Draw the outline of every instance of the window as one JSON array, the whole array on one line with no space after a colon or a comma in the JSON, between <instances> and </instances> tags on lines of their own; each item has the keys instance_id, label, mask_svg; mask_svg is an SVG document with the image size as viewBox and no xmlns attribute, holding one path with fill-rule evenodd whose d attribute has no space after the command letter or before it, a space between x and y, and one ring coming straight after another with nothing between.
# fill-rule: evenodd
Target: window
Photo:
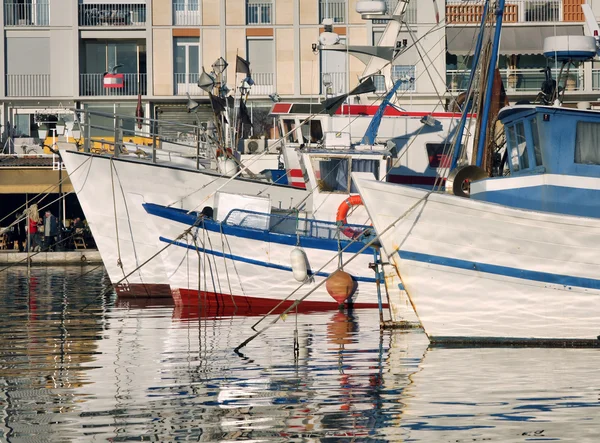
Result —
<instances>
[{"instance_id":1,"label":"window","mask_svg":"<svg viewBox=\"0 0 600 443\"><path fill-rule=\"evenodd\" d=\"M446 168L450 167L451 163L451 156L452 148L450 144L442 143L427 143L426 147L428 158L429 166L432 168Z\"/></svg>"},{"instance_id":2,"label":"window","mask_svg":"<svg viewBox=\"0 0 600 443\"><path fill-rule=\"evenodd\" d=\"M537 125L537 120L535 119L530 120L530 125L532 133L532 139L536 166L540 166L543 164L542 159L542 154Z\"/></svg>"},{"instance_id":3,"label":"window","mask_svg":"<svg viewBox=\"0 0 600 443\"><path fill-rule=\"evenodd\" d=\"M415 82L415 65L393 65L391 71L391 76L394 83L399 80L403 81L402 82L397 91L416 91Z\"/></svg>"},{"instance_id":4,"label":"window","mask_svg":"<svg viewBox=\"0 0 600 443\"><path fill-rule=\"evenodd\" d=\"M515 126L509 126L506 131L507 139L507 146L509 150L509 160L511 167L511 172L516 172L520 170L519 163L519 156L516 141Z\"/></svg>"},{"instance_id":5,"label":"window","mask_svg":"<svg viewBox=\"0 0 600 443\"><path fill-rule=\"evenodd\" d=\"M312 162L319 189L325 192L340 192L347 193L349 188L349 158L323 157L312 157Z\"/></svg>"},{"instance_id":6,"label":"window","mask_svg":"<svg viewBox=\"0 0 600 443\"><path fill-rule=\"evenodd\" d=\"M575 163L591 165L600 165L600 123L579 121L577 124L575 150Z\"/></svg>"},{"instance_id":7,"label":"window","mask_svg":"<svg viewBox=\"0 0 600 443\"><path fill-rule=\"evenodd\" d=\"M252 77L254 84L252 87L252 95L267 95L275 92L274 65L274 42L272 38L253 38L247 40L247 58L251 65L252 73Z\"/></svg>"},{"instance_id":8,"label":"window","mask_svg":"<svg viewBox=\"0 0 600 443\"><path fill-rule=\"evenodd\" d=\"M283 131L284 135L287 135L287 141L292 143L296 143L298 142L295 129L296 128L295 121L292 119L283 119L282 121L283 127Z\"/></svg>"},{"instance_id":9,"label":"window","mask_svg":"<svg viewBox=\"0 0 600 443\"><path fill-rule=\"evenodd\" d=\"M173 25L201 25L200 11L199 6L199 0L173 0Z\"/></svg>"},{"instance_id":10,"label":"window","mask_svg":"<svg viewBox=\"0 0 600 443\"><path fill-rule=\"evenodd\" d=\"M177 84L196 84L199 78L200 66L200 61L199 38L195 37L174 37L174 66L176 81Z\"/></svg>"},{"instance_id":11,"label":"window","mask_svg":"<svg viewBox=\"0 0 600 443\"><path fill-rule=\"evenodd\" d=\"M379 173L379 167L380 163L379 160L375 160L365 159L367 160L353 158L351 161L351 172L371 172L376 180L380 180ZM359 192L352 180L350 192L353 193Z\"/></svg>"},{"instance_id":12,"label":"window","mask_svg":"<svg viewBox=\"0 0 600 443\"><path fill-rule=\"evenodd\" d=\"M272 0L247 0L246 9L246 18L247 24L251 25L260 24L272 24Z\"/></svg>"},{"instance_id":13,"label":"window","mask_svg":"<svg viewBox=\"0 0 600 443\"><path fill-rule=\"evenodd\" d=\"M320 23L322 23L324 19L330 18L336 23L345 23L346 0L319 0L320 12Z\"/></svg>"},{"instance_id":14,"label":"window","mask_svg":"<svg viewBox=\"0 0 600 443\"><path fill-rule=\"evenodd\" d=\"M529 160L528 155L527 144L525 135L524 122L519 122L515 124L516 141L518 149L519 163L521 169L529 169Z\"/></svg>"}]
</instances>

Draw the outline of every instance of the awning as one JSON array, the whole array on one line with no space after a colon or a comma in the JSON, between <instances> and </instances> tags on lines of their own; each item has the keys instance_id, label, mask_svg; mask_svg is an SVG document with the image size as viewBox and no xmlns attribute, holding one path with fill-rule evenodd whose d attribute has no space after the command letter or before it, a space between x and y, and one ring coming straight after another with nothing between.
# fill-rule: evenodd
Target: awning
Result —
<instances>
[{"instance_id":1,"label":"awning","mask_svg":"<svg viewBox=\"0 0 600 443\"><path fill-rule=\"evenodd\" d=\"M500 49L500 54L510 55L511 54L519 55L526 54L542 54L544 39L551 36L558 35L584 35L583 30L583 25L568 25L566 26L542 25L530 22L529 26L507 26L502 29ZM479 28L478 26L465 26L463 27L454 26L446 28L447 48L449 53L457 55L465 55L473 53Z\"/></svg>"}]
</instances>

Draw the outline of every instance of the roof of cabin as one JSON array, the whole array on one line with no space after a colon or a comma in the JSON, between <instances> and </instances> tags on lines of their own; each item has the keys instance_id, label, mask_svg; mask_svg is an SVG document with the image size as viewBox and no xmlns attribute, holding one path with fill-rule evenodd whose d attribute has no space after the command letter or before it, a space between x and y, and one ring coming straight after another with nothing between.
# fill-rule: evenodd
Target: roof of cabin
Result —
<instances>
[{"instance_id":1,"label":"roof of cabin","mask_svg":"<svg viewBox=\"0 0 600 443\"><path fill-rule=\"evenodd\" d=\"M542 112L550 114L555 114L559 113L563 114L583 114L594 115L600 118L600 111L596 110L572 108L568 107L561 107L544 105L530 104L524 104L522 105L515 105L506 107L500 110L498 117L503 123L507 119L513 119L520 114L524 114L528 115L534 112Z\"/></svg>"}]
</instances>

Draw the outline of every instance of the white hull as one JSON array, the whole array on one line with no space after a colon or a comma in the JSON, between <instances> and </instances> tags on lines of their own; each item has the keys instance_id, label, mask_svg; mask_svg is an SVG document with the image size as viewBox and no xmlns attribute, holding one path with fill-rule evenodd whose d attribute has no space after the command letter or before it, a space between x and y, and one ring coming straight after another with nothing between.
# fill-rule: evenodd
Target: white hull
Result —
<instances>
[{"instance_id":1,"label":"white hull","mask_svg":"<svg viewBox=\"0 0 600 443\"><path fill-rule=\"evenodd\" d=\"M195 208L201 209L205 206L212 206L214 194L219 188L234 193L257 194L261 191L270 196L274 205L284 208L291 208L307 195L306 191L284 186L274 186L264 182L218 176L205 170L196 170L165 164L154 164L143 161L107 157L65 150L60 152L112 283L117 284L120 294L164 296L170 294L167 277L161 260L157 258L139 267L158 253L157 245L149 219L142 206L145 201L178 207Z\"/></svg>"},{"instance_id":2,"label":"white hull","mask_svg":"<svg viewBox=\"0 0 600 443\"><path fill-rule=\"evenodd\" d=\"M149 215L154 223L162 246L170 245L161 255L175 302L186 305L238 306L242 312L259 313L261 309L272 307L295 291L288 304L309 294L305 301L299 306L300 310L336 308L338 304L328 293L323 280L338 269L337 251L326 248L303 247L309 268L314 274L304 285L294 278L290 258L291 251L296 247L294 243L288 244L265 240L261 235L264 231L245 230L244 235L240 236L196 227L185 237L176 240L191 225L156 215ZM374 272L368 265L374 261L373 250L369 249L344 266L344 270L357 279L357 290L352 299L356 307L378 307L378 299ZM342 253L344 263L352 257L354 253ZM364 245L359 243L354 245L358 249ZM255 234L257 238L248 238Z\"/></svg>"},{"instance_id":3,"label":"white hull","mask_svg":"<svg viewBox=\"0 0 600 443\"><path fill-rule=\"evenodd\" d=\"M595 303L600 293L600 256L596 246L600 241L600 220L515 209L444 194L430 194L423 190L358 179L357 183L363 200L387 254L392 258L425 331L432 340L539 341L589 340L595 342L600 333L600 312Z\"/></svg>"}]
</instances>

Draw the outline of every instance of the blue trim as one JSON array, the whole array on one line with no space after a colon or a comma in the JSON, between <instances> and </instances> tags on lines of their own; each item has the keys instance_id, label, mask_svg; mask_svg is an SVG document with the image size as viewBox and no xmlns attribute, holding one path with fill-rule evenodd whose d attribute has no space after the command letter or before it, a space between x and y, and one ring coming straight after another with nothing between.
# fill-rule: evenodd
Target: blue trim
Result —
<instances>
[{"instance_id":1,"label":"blue trim","mask_svg":"<svg viewBox=\"0 0 600 443\"><path fill-rule=\"evenodd\" d=\"M188 249L202 252L219 257L225 257L225 258L258 266L290 272L294 272L291 267L284 266L239 256L238 255L228 254L221 252L207 249L190 245L186 243L171 240L161 236L159 237L160 241ZM355 281L360 282L375 283L377 279L373 278L351 276ZM327 277L331 274L322 272L313 272L309 270L308 274L311 276Z\"/></svg>"},{"instance_id":2,"label":"blue trim","mask_svg":"<svg viewBox=\"0 0 600 443\"><path fill-rule=\"evenodd\" d=\"M306 248L323 250L336 252L341 248L348 253L357 253L365 246L361 241L351 242L344 240L340 240L339 245L337 239L327 239L270 232L271 231L245 227L234 226L208 219L203 219L198 223L197 212L188 213L185 209L171 208L149 203L144 203L143 207L150 214L190 226L197 226L212 232L222 233L227 235L277 244L296 246L300 246ZM371 248L366 248L361 254L372 254Z\"/></svg>"},{"instance_id":3,"label":"blue trim","mask_svg":"<svg viewBox=\"0 0 600 443\"><path fill-rule=\"evenodd\" d=\"M558 61L570 60L585 61L589 60L594 58L596 54L594 51L576 50L564 50L562 51L552 51L544 52L543 55L547 58L554 60L555 56Z\"/></svg>"},{"instance_id":4,"label":"blue trim","mask_svg":"<svg viewBox=\"0 0 600 443\"><path fill-rule=\"evenodd\" d=\"M426 254L409 251L405 251L397 250L401 259L426 263L491 274L522 279L551 284L562 285L566 288L576 287L600 290L600 280L581 277L576 277L565 275L534 271L489 264L445 257Z\"/></svg>"}]
</instances>

